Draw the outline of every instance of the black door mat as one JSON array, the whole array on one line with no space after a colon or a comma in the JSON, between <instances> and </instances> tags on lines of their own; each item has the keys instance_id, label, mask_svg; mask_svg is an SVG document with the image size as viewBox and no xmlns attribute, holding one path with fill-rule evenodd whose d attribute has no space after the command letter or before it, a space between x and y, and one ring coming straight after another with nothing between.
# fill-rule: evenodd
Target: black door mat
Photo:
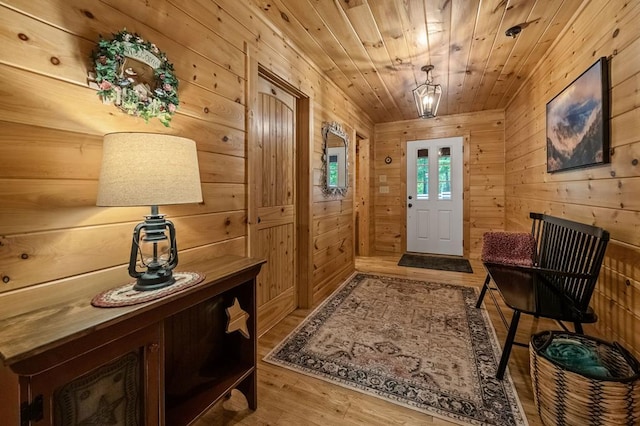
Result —
<instances>
[{"instance_id":1,"label":"black door mat","mask_svg":"<svg viewBox=\"0 0 640 426\"><path fill-rule=\"evenodd\" d=\"M404 253L398 264L400 266L414 267L419 268L439 270L458 272L474 273L468 260L463 258L457 258L440 256L426 255L412 254Z\"/></svg>"}]
</instances>

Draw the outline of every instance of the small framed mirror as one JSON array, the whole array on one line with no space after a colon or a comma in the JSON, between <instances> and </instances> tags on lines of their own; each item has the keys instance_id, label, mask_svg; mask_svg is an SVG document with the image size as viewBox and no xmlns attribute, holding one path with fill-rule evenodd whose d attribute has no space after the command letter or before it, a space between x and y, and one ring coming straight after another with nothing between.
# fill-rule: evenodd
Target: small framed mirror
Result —
<instances>
[{"instance_id":1,"label":"small framed mirror","mask_svg":"<svg viewBox=\"0 0 640 426\"><path fill-rule=\"evenodd\" d=\"M322 189L325 196L336 195L345 196L348 186L348 160L347 156L348 150L348 137L346 133L338 123L334 122L327 122L323 124L322 131L323 142Z\"/></svg>"}]
</instances>

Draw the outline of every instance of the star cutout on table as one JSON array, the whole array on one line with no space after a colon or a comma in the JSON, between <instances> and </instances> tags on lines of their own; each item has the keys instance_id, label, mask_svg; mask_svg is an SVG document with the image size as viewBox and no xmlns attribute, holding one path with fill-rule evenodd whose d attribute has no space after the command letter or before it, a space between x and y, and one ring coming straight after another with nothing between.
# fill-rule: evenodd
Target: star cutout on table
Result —
<instances>
[{"instance_id":1,"label":"star cutout on table","mask_svg":"<svg viewBox=\"0 0 640 426\"><path fill-rule=\"evenodd\" d=\"M235 331L239 331L245 338L249 339L250 336L247 325L247 321L249 317L249 314L241 308L237 298L234 298L234 302L230 307L226 308L226 312L228 317L228 320L226 332L231 333Z\"/></svg>"}]
</instances>

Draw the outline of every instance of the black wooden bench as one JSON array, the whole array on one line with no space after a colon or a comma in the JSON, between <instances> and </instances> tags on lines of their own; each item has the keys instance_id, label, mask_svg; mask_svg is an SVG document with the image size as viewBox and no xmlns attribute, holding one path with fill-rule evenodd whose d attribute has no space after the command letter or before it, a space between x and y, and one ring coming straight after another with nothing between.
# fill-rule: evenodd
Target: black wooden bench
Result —
<instances>
[{"instance_id":1,"label":"black wooden bench","mask_svg":"<svg viewBox=\"0 0 640 426\"><path fill-rule=\"evenodd\" d=\"M496 377L502 380L513 344L529 346L514 340L521 313L554 319L567 331L563 321L573 323L576 333L583 333L582 324L595 322L598 318L589 304L597 280L610 234L601 228L539 213L529 213L533 221L531 233L535 245L532 253L531 266L509 264L508 259L498 262L483 254L483 262L488 274L476 305L479 309L488 289L497 290L506 305L513 310L513 315L509 326L493 292L489 292L508 331ZM485 235L485 244L491 235ZM492 280L496 287L489 286Z\"/></svg>"}]
</instances>

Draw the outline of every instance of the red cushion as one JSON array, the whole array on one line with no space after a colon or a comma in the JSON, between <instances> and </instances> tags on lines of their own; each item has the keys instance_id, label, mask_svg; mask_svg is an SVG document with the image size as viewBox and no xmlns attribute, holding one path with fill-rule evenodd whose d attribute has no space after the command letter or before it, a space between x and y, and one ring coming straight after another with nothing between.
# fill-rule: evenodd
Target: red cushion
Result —
<instances>
[{"instance_id":1,"label":"red cushion","mask_svg":"<svg viewBox=\"0 0 640 426\"><path fill-rule=\"evenodd\" d=\"M490 263L510 264L526 266L533 266L536 244L534 237L529 233L491 232L486 232L483 236L482 261Z\"/></svg>"}]
</instances>

